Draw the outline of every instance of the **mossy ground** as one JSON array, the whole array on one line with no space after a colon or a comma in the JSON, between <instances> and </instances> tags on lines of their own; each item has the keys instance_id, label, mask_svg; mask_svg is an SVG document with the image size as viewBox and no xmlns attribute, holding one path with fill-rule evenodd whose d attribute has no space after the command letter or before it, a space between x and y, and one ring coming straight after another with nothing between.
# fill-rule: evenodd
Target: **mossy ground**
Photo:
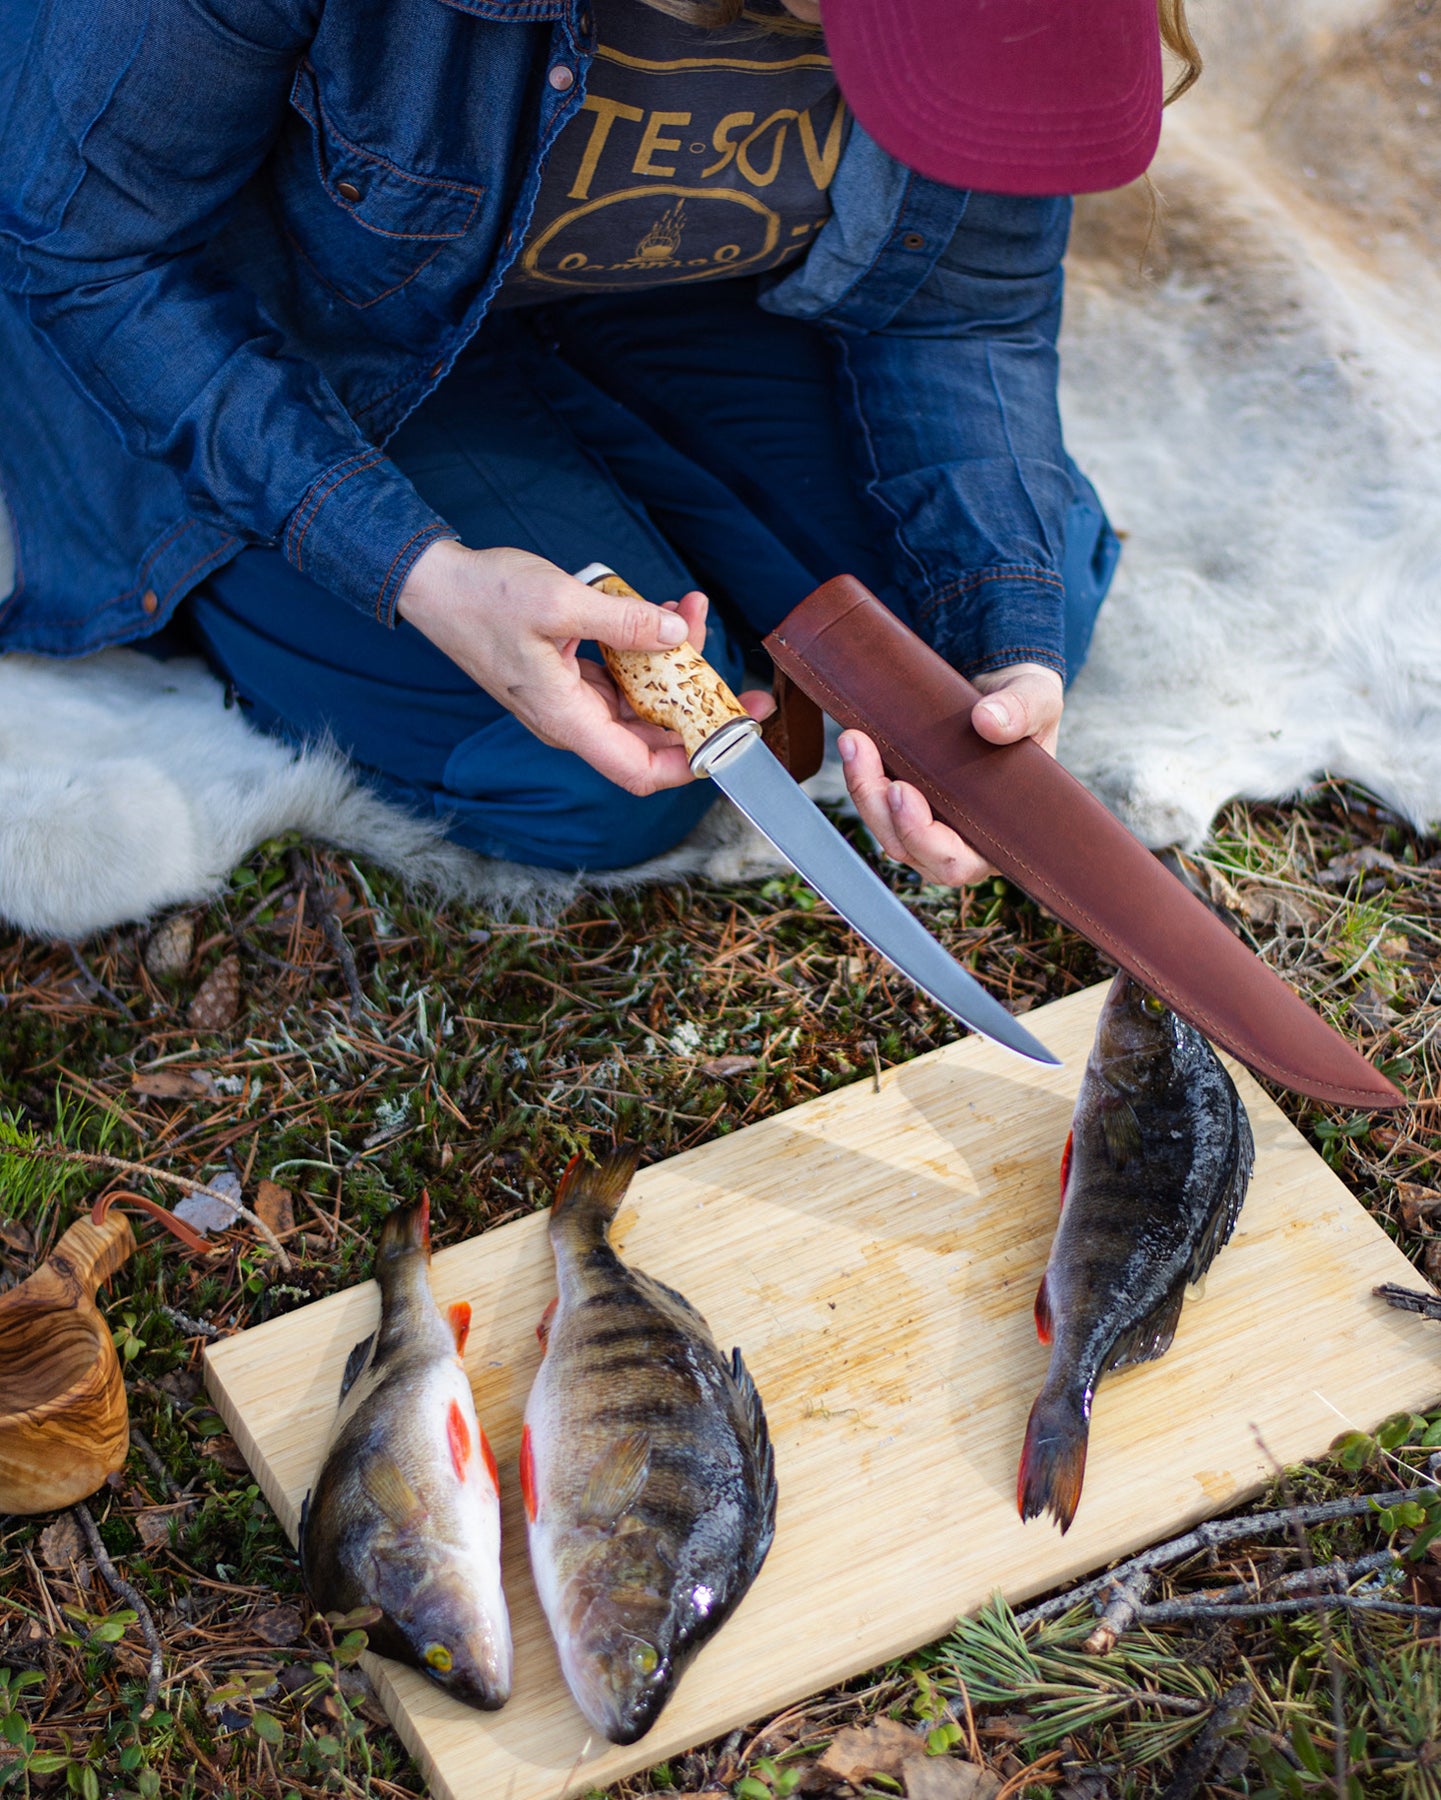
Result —
<instances>
[{"instance_id":1,"label":"mossy ground","mask_svg":"<svg viewBox=\"0 0 1441 1800\"><path fill-rule=\"evenodd\" d=\"M108 1553L151 1611L164 1648L159 1708L142 1720L148 1657L139 1624L55 1519L0 1519L0 1791L187 1795L419 1794L422 1784L354 1666L359 1641L311 1618L289 1546L203 1393L194 1320L226 1333L366 1277L375 1225L395 1202L429 1191L438 1246L538 1208L572 1152L628 1136L659 1159L946 1041L946 1021L876 962L794 878L746 888L656 889L577 903L555 921L520 924L433 905L381 872L277 842L239 869L226 896L176 927L172 974L133 929L72 949L0 935L0 1098L12 1140L57 1140L201 1180L233 1172L252 1206L263 1178L290 1193L289 1273L249 1228L204 1267L148 1247L114 1281L108 1300L143 1449L90 1505ZM883 1773L844 1786L816 1768L816 1752L840 1726L885 1713L926 1727L933 1751L981 1757L1019 1794L1354 1793L1441 1800L1441 1670L1435 1617L1308 1614L1138 1631L1110 1658L1083 1662L1066 1649L1094 1622L1063 1621L1016 1652L1003 1617L624 1785L617 1795L900 1791ZM1276 1099L1413 1260L1441 1271L1441 1109L1436 1078L1441 997L1441 884L1436 848L1353 791L1326 785L1300 805L1229 809L1196 868L1240 916L1259 950L1416 1096L1408 1112L1375 1120L1276 1092ZM1000 881L959 896L890 872L939 935L1018 1010L1101 979L1107 968L1091 948ZM0 1158L0 1283L20 1278L109 1177L104 1171ZM1421 1416L1288 1478L1274 1502L1407 1485L1426 1474L1436 1418ZM1294 1571L1303 1548L1274 1536L1169 1570L1159 1594ZM1414 1539L1415 1519L1372 1516L1311 1532L1307 1552L1319 1563ZM190 1009L207 976L239 957L240 1011L224 1030L197 1031ZM369 1012L352 1020L339 964L317 913L323 895L353 950ZM201 1071L204 1091L161 1098L135 1082L164 1069ZM1441 1604L1441 1565L1419 1557L1397 1596ZM977 1671L1009 1654L1008 1700L990 1699ZM1196 1743L1211 1724L1225 1740L1195 1787Z\"/></svg>"}]
</instances>

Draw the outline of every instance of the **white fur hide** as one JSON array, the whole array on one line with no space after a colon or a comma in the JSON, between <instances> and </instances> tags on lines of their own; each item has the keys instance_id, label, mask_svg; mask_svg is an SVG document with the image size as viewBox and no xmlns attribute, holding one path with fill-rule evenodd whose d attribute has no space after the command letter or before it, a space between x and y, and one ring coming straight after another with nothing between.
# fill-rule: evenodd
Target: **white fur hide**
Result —
<instances>
[{"instance_id":1,"label":"white fur hide","mask_svg":"<svg viewBox=\"0 0 1441 1800\"><path fill-rule=\"evenodd\" d=\"M159 663L135 652L116 650L67 664L20 655L0 658L0 918L36 935L73 938L219 892L233 867L266 838L293 830L400 870L413 883L499 910L560 907L580 889L580 878L477 856L445 841L438 826L384 802L356 782L342 757L322 747L300 756L246 726L239 709L225 710L222 685L198 662ZM745 880L781 867L771 847L729 808L717 807L676 851L630 870L585 877L590 888L702 874L724 881Z\"/></svg>"},{"instance_id":2,"label":"white fur hide","mask_svg":"<svg viewBox=\"0 0 1441 1800\"><path fill-rule=\"evenodd\" d=\"M1210 64L1200 87L1171 113L1154 175L1161 211L1148 241L1148 197L1140 188L1082 203L1069 274L1063 401L1069 438L1127 539L1123 568L1066 711L1062 757L1148 844L1197 843L1226 799L1282 797L1325 772L1359 781L1422 828L1441 820L1441 332L1435 110L1441 117L1441 24L1406 1L1312 0L1301 10L1274 0L1211 0L1192 9ZM472 856L356 785L338 756L322 750L299 757L250 731L203 669L116 652L72 664L0 658L0 917L37 934L73 937L216 892L235 863L264 838L294 829L398 868L439 891L499 906L559 904L576 881ZM776 868L774 853L735 815L722 807L671 857L587 885L699 874L735 880Z\"/></svg>"},{"instance_id":3,"label":"white fur hide","mask_svg":"<svg viewBox=\"0 0 1441 1800\"><path fill-rule=\"evenodd\" d=\"M1283 797L1324 772L1358 781L1423 829L1441 819L1441 305L1436 263L1436 115L1441 115L1441 25L1412 6L1270 4L1194 6L1195 27L1209 54L1207 75L1170 116L1153 176L1160 200L1153 244L1146 246L1148 199L1139 189L1082 203L1069 273L1062 404L1072 451L1092 476L1126 541L1120 573L1066 710L1061 753L1067 764L1149 844L1197 844L1226 799Z\"/></svg>"}]
</instances>

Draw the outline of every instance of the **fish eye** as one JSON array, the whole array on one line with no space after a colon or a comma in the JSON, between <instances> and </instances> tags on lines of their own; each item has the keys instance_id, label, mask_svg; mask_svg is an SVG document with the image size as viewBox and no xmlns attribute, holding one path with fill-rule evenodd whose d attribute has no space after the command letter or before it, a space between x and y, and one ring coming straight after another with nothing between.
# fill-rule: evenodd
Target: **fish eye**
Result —
<instances>
[{"instance_id":1,"label":"fish eye","mask_svg":"<svg viewBox=\"0 0 1441 1800\"><path fill-rule=\"evenodd\" d=\"M426 1645L423 1652L424 1661L432 1669L439 1673L448 1673L453 1665L452 1654L446 1646L437 1641Z\"/></svg>"},{"instance_id":2,"label":"fish eye","mask_svg":"<svg viewBox=\"0 0 1441 1800\"><path fill-rule=\"evenodd\" d=\"M1142 996L1142 1006L1144 1011L1152 1017L1160 1017L1168 1010L1164 1000L1154 994L1146 993Z\"/></svg>"},{"instance_id":3,"label":"fish eye","mask_svg":"<svg viewBox=\"0 0 1441 1800\"><path fill-rule=\"evenodd\" d=\"M632 1645L629 1654L630 1667L641 1676L648 1676L654 1672L659 1662L659 1656L654 1647L645 1642L637 1642Z\"/></svg>"}]
</instances>

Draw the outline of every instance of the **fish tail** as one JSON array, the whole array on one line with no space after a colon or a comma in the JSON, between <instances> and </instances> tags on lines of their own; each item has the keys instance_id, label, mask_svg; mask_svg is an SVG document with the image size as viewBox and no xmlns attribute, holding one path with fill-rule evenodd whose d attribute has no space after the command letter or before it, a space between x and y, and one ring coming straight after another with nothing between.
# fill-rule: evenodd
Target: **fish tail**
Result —
<instances>
[{"instance_id":1,"label":"fish tail","mask_svg":"<svg viewBox=\"0 0 1441 1800\"><path fill-rule=\"evenodd\" d=\"M567 1166L556 1189L551 1212L550 1230L553 1237L559 1234L603 1241L610 1222L617 1212L634 1175L638 1154L635 1146L623 1145L613 1150L597 1164L586 1163L578 1154Z\"/></svg>"},{"instance_id":2,"label":"fish tail","mask_svg":"<svg viewBox=\"0 0 1441 1800\"><path fill-rule=\"evenodd\" d=\"M397 1209L388 1215L382 1226L377 1247L377 1265L382 1266L419 1253L428 1261L430 1256L430 1204L427 1190L419 1202L407 1207Z\"/></svg>"},{"instance_id":3,"label":"fish tail","mask_svg":"<svg viewBox=\"0 0 1441 1800\"><path fill-rule=\"evenodd\" d=\"M1022 1520L1029 1520L1049 1509L1064 1534L1073 1520L1081 1494L1088 1445L1089 1423L1083 1395L1073 1390L1050 1391L1043 1388L1031 1411L1018 1473L1017 1504Z\"/></svg>"}]
</instances>

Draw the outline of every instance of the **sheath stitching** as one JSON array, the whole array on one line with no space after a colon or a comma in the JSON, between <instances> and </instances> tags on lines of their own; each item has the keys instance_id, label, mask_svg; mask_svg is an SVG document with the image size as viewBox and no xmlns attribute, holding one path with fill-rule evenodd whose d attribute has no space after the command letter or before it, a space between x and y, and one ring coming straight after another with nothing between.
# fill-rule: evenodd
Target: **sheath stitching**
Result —
<instances>
[{"instance_id":1,"label":"sheath stitching","mask_svg":"<svg viewBox=\"0 0 1441 1800\"><path fill-rule=\"evenodd\" d=\"M1069 913L1097 943L1109 949L1117 962L1126 967L1127 957L1144 982L1168 998L1175 998L1170 983L1134 952L1119 953L1126 946L1085 908L1063 896L1047 877L1020 856L997 849L995 839L955 796L946 794L918 769L893 741L856 712L849 702L812 666L801 663L807 676L819 687L829 703L825 709L844 724L871 734L901 770L924 791L934 808L959 817L979 848L1004 868L1007 864L1024 871L1034 885L1036 899L1043 899L1064 917ZM1266 1054L1244 1058L1290 1087L1300 1072ZM1176 1008L1224 1042L1226 1028L1204 1008L1187 1005ZM1365 1105L1375 1105L1378 1096L1370 1090L1328 1082L1332 1094ZM779 640L793 657L797 654L782 636Z\"/></svg>"}]
</instances>

